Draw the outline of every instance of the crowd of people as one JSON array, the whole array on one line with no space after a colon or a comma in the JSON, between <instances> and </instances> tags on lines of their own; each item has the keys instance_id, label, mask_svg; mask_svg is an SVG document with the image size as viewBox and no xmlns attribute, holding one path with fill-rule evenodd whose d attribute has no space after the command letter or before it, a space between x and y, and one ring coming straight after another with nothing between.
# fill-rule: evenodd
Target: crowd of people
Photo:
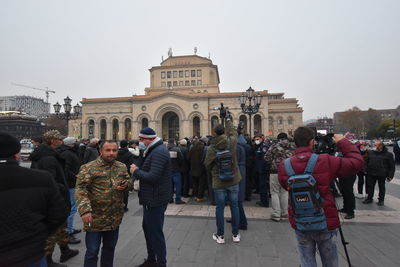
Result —
<instances>
[{"instance_id":1,"label":"crowd of people","mask_svg":"<svg viewBox=\"0 0 400 267\"><path fill-rule=\"evenodd\" d=\"M43 136L31 138L35 149L30 155L31 169L18 166L20 146L18 140L6 133L0 133L0 203L2 212L0 226L0 266L44 266L63 267L65 262L80 252L70 246L82 242L75 235L83 230L74 228L74 217L77 211L82 220L86 247L84 266L97 266L101 243L102 247L100 258L101 266L112 266L119 229L124 213L128 211L129 191L138 190L139 202L143 207L143 227L148 257L140 266L166 266L166 243L163 231L164 215L168 204L184 205L191 201L216 205L216 231L211 237L219 244L226 243L224 209L228 203L232 216L226 220L232 227L232 242L241 241L240 230L247 230L248 224L244 207L246 202L256 198L256 204L261 207L272 207L271 220L276 221L289 220L296 233L300 253L301 267L316 266L315 250L317 246L324 266L338 266L336 239L337 229L340 225L334 193L337 185L343 197L343 208L338 212L344 212L346 220L354 218L355 197L365 197L363 204L372 203L376 181L379 188L378 206L384 205L385 191L385 182L393 180L395 168L393 156L380 141L375 142L374 149L369 149L363 144L353 144L341 135L333 135L338 154L314 154L316 143L314 131L306 127L299 127L291 138L285 133L280 133L274 141L258 133L251 138L236 129L228 115L223 124L216 125L210 136L162 140L152 128L145 128L141 130L137 140L123 140L119 142L93 138L78 141L73 137L64 137L56 130L47 131ZM297 203L305 204L309 201L317 201L308 208L315 215L318 211L325 222L302 221L305 217L297 208ZM295 186L306 179L313 187L303 192ZM60 264L52 256L57 243L61 251ZM353 194L353 186L358 177L357 193ZM311 231L304 225L315 227Z\"/></svg>"}]
</instances>

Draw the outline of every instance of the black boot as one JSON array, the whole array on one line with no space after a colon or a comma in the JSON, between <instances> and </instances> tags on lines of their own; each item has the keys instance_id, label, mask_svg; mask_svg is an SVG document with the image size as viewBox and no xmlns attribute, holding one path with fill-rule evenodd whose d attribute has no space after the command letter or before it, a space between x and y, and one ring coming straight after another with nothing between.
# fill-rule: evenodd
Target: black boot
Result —
<instances>
[{"instance_id":1,"label":"black boot","mask_svg":"<svg viewBox=\"0 0 400 267\"><path fill-rule=\"evenodd\" d=\"M79 254L79 251L77 250L73 250L68 247L68 245L60 245L61 254L60 258L60 262L64 262L75 256Z\"/></svg>"},{"instance_id":2,"label":"black boot","mask_svg":"<svg viewBox=\"0 0 400 267\"><path fill-rule=\"evenodd\" d=\"M47 254L46 259L48 267L66 267L68 266L60 263L57 263L52 260L52 254L48 255Z\"/></svg>"},{"instance_id":3,"label":"black boot","mask_svg":"<svg viewBox=\"0 0 400 267\"><path fill-rule=\"evenodd\" d=\"M154 260L146 259L145 258L143 263L139 265L135 265L135 267L157 267L158 265L156 261Z\"/></svg>"}]
</instances>

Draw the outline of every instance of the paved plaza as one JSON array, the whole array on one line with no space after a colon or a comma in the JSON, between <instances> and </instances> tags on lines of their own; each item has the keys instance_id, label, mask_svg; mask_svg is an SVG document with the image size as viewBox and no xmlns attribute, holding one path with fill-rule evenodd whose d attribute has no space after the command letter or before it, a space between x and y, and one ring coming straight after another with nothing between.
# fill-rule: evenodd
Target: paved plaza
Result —
<instances>
[{"instance_id":1,"label":"paved plaza","mask_svg":"<svg viewBox=\"0 0 400 267\"><path fill-rule=\"evenodd\" d=\"M191 201L185 205L178 205L172 204L168 206L164 229L167 242L168 266L243 266L248 267L257 266L286 267L299 266L299 261L294 232L290 227L288 222L273 222L268 220L271 209L267 208L256 207L255 200L251 202L245 202L246 212L249 218L248 231L241 231L242 239L240 243L232 243L230 231L230 225L226 224L225 233L226 243L222 245L216 244L211 237L216 228L214 216L215 207L204 204L200 205ZM387 196L384 207L378 207L375 203L367 205L361 203L361 199L357 199L356 219L343 222L342 227L346 239L349 243L348 248L353 266L358 267L367 267L371 266L388 267L400 266L400 254L398 248L400 244L400 172L396 170L396 177L394 181L387 184ZM141 263L146 256L145 240L141 226L142 207L138 205L138 198L136 193L130 193L129 210L125 215L120 230L120 234L115 256L115 266L133 266ZM66 263L71 267L82 266L85 249L84 242L70 247L80 249L80 254ZM344 251L338 234L338 245L340 252L340 266L347 266ZM79 216L76 216L76 227L81 229L82 225ZM56 249L55 259L59 258L59 250ZM84 239L84 233L79 233L77 237ZM342 203L342 198L337 198L338 206ZM225 212L229 215L228 207Z\"/></svg>"}]
</instances>

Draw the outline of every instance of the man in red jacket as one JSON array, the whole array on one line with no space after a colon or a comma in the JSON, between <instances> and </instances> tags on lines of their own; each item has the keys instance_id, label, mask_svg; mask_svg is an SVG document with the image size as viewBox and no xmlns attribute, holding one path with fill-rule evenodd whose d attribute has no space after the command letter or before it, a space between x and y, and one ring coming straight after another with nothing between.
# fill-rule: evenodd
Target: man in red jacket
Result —
<instances>
[{"instance_id":1,"label":"man in red jacket","mask_svg":"<svg viewBox=\"0 0 400 267\"><path fill-rule=\"evenodd\" d=\"M323 200L323 208L327 224L327 229L323 231L313 232L303 232L296 229L296 224L294 218L294 212L290 202L288 210L291 226L295 229L302 267L312 267L317 266L315 256L316 246L318 246L322 263L324 267L338 267L338 257L336 243L337 229L340 225L338 214L334 197L330 189L330 184L333 179L339 176L346 177L357 173L363 166L363 159L356 146L349 141L342 135L335 134L333 139L338 149L343 153L343 157L336 157L325 154L320 154L312 176L316 179L319 192ZM304 173L305 168L313 151L315 134L313 130L307 127L299 127L294 133L294 140L297 147L294 156L290 158L293 169L296 174L300 174ZM288 189L288 177L282 160L278 172L278 179L283 188Z\"/></svg>"}]
</instances>

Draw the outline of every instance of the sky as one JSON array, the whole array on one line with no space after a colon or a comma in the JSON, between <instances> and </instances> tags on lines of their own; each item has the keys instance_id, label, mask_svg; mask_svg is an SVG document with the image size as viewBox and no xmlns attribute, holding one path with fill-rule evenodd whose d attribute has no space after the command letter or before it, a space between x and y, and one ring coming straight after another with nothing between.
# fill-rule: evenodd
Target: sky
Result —
<instances>
[{"instance_id":1,"label":"sky","mask_svg":"<svg viewBox=\"0 0 400 267\"><path fill-rule=\"evenodd\" d=\"M191 1L187 0L108 0L67 0L1 0L0 7L0 95L30 95L44 98L44 92L16 86L11 83L17 83L57 91L50 96L50 103L61 102L68 94L73 100L73 104L84 98L129 96L135 94L144 94L144 88L150 86L150 77L148 69L161 63L161 57L167 58L168 49L172 47L173 55L192 55L196 46L200 56L209 57L219 68L221 92L243 92L250 86L256 90L267 90L273 93L284 92L286 97L299 99L299 105L304 109L303 120L326 116L331 117L335 111L343 111L352 107L384 109L397 107L400 103L400 0L262 0L258 1L214 0Z\"/></svg>"}]
</instances>

